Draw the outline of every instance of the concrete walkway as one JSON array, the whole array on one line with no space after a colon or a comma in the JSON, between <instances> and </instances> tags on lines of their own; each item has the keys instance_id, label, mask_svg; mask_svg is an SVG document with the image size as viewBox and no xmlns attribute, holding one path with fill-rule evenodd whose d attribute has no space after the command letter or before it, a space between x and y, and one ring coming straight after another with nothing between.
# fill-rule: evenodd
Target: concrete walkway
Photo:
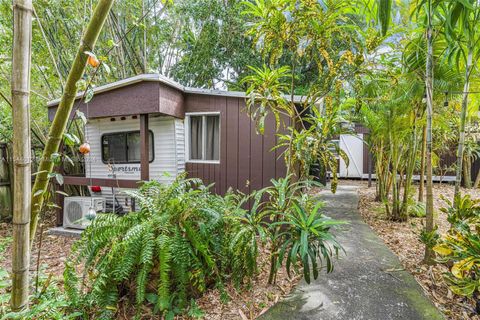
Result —
<instances>
[{"instance_id":1,"label":"concrete walkway","mask_svg":"<svg viewBox=\"0 0 480 320\"><path fill-rule=\"evenodd\" d=\"M425 319L444 319L442 315L424 294L422 289L411 274L403 270L399 260L361 218L358 212L358 195L356 187L341 186L335 195L325 192L321 194L322 200L326 201L325 213L335 219L347 220L350 224L337 231L337 238L346 251L336 263L334 272L330 274L321 273L318 279L314 281L309 285L302 281L290 297L280 302L266 313L261 319L268 320L288 320L293 319L304 320L329 319L353 320L362 319L371 320L406 319L410 320Z\"/></svg>"}]
</instances>

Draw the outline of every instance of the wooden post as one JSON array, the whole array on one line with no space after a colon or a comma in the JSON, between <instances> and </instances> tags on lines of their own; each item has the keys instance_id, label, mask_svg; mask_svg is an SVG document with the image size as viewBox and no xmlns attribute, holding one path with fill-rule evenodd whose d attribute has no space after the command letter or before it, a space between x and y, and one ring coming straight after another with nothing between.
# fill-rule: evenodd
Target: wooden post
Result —
<instances>
[{"instance_id":1,"label":"wooden post","mask_svg":"<svg viewBox=\"0 0 480 320\"><path fill-rule=\"evenodd\" d=\"M149 156L150 158L149 152L150 148L149 147L149 121L148 114L141 114L140 117L140 147L141 169L141 180L145 181L149 181Z\"/></svg>"},{"instance_id":2,"label":"wooden post","mask_svg":"<svg viewBox=\"0 0 480 320\"><path fill-rule=\"evenodd\" d=\"M18 311L28 307L30 255L30 239L29 235L30 223L31 172L30 121L30 108L29 104L30 90L31 52L32 22L32 0L14 0L13 5L14 26L12 70L12 96L13 118L13 161L14 169L13 238L12 261L12 284L11 307L13 311Z\"/></svg>"}]
</instances>

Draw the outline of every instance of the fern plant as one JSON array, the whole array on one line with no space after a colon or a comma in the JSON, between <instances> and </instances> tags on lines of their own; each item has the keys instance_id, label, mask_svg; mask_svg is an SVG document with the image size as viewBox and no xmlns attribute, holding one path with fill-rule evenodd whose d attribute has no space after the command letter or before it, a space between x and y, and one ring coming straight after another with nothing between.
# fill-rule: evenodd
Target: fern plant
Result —
<instances>
[{"instance_id":1,"label":"fern plant","mask_svg":"<svg viewBox=\"0 0 480 320\"><path fill-rule=\"evenodd\" d=\"M253 219L241 206L245 201L243 196L230 193L223 197L211 194L197 179L185 179L182 175L170 185L163 185L157 182L148 182L137 191L128 192L141 205L141 210L121 217L111 214L100 215L83 234L81 240L74 245L71 258L66 267L64 275L66 292L75 303L94 305L98 307L97 313L104 317L113 316L118 308L118 301L125 299L136 306L138 312L143 304L154 302L153 311L165 314L174 310L184 313L189 307L191 298L199 297L207 288L214 286L222 287L224 282L234 278L240 285L246 277L252 277L256 271L256 260L258 253L256 238L259 230L254 227L249 232L244 222ZM80 277L76 266L84 264L83 273Z\"/></svg>"},{"instance_id":2,"label":"fern plant","mask_svg":"<svg viewBox=\"0 0 480 320\"><path fill-rule=\"evenodd\" d=\"M107 319L116 316L121 302L134 306L137 313L146 305L155 313L169 318L174 314L202 314L193 300L202 295L207 289L215 287L221 290L230 282L240 287L250 284L252 279L258 272L257 259L262 245L270 248L270 282L274 281L280 267L286 261L288 270L303 267L306 280L310 282L310 273L316 278L324 260L328 272L332 270L332 260L340 248L330 232L330 227L338 223L330 220L319 212L320 206L314 206L315 200L305 192L316 183L311 181L293 181L292 176L271 181L273 185L248 195L228 191L225 196L214 195L197 179L187 179L181 176L168 186L156 182L145 183L139 190L128 192L140 203L141 210L121 217L113 214L99 215L84 232L81 239L73 246L72 255L66 266L64 274L65 291L74 306L88 308L90 314L97 318ZM251 210L245 210L247 201L251 201Z\"/></svg>"}]
</instances>

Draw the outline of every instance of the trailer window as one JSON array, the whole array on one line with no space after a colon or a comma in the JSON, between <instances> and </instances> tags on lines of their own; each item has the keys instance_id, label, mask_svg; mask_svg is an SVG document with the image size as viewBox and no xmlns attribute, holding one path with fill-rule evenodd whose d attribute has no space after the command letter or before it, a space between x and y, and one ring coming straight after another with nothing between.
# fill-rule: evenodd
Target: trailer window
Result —
<instances>
[{"instance_id":1,"label":"trailer window","mask_svg":"<svg viewBox=\"0 0 480 320\"><path fill-rule=\"evenodd\" d=\"M102 137L102 161L105 163L140 163L140 131L132 131L128 132L120 132L104 134ZM154 145L153 132L149 130L149 162L154 161Z\"/></svg>"},{"instance_id":2,"label":"trailer window","mask_svg":"<svg viewBox=\"0 0 480 320\"><path fill-rule=\"evenodd\" d=\"M188 126L189 130L188 134L189 144L189 159L196 161L218 161L219 159L220 124L220 116L216 114L214 115L190 115L188 118Z\"/></svg>"}]
</instances>

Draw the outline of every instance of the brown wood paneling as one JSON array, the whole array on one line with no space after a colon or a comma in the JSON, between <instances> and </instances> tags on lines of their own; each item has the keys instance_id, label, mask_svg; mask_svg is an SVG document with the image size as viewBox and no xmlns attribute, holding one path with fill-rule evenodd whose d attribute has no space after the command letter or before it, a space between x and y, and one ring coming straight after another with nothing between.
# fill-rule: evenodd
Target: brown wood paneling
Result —
<instances>
[{"instance_id":1,"label":"brown wood paneling","mask_svg":"<svg viewBox=\"0 0 480 320\"><path fill-rule=\"evenodd\" d=\"M253 125L251 119L245 111L245 102L243 99L239 101L239 107L238 130L238 186L239 190L246 194L250 193L250 166L251 156L250 152L251 140L251 125Z\"/></svg>"},{"instance_id":2,"label":"brown wood paneling","mask_svg":"<svg viewBox=\"0 0 480 320\"><path fill-rule=\"evenodd\" d=\"M218 170L218 180L216 180L219 185L219 194L224 194L228 188L226 183L227 167L227 139L226 137L228 133L227 122L226 118L227 116L227 99L224 97L212 97L214 107L218 111L220 111L220 129L221 133L220 140L220 164Z\"/></svg>"},{"instance_id":3,"label":"brown wood paneling","mask_svg":"<svg viewBox=\"0 0 480 320\"><path fill-rule=\"evenodd\" d=\"M251 137L250 152L251 156L250 161L250 183L251 185L250 190L252 191L261 189L263 185L263 136L257 134L256 129L255 123L251 123Z\"/></svg>"},{"instance_id":4,"label":"brown wood paneling","mask_svg":"<svg viewBox=\"0 0 480 320\"><path fill-rule=\"evenodd\" d=\"M258 190L270 184L271 179L285 176L286 170L283 156L278 157L282 151L270 151L277 144L275 120L273 116L267 117L264 135L257 134L255 124L248 116L245 109L245 98L239 98L194 94L185 94L185 113L200 112L220 112L220 164L186 163L186 169L190 177L199 177L206 183L215 183L214 191L223 195L229 187L248 193L254 190ZM285 132L285 128L281 127L281 131Z\"/></svg>"},{"instance_id":5,"label":"brown wood paneling","mask_svg":"<svg viewBox=\"0 0 480 320\"><path fill-rule=\"evenodd\" d=\"M173 116L179 118L184 118L184 104L183 100L184 100L183 94L176 89L160 83L158 93L159 91L159 99L158 112L164 114Z\"/></svg>"},{"instance_id":6,"label":"brown wood paneling","mask_svg":"<svg viewBox=\"0 0 480 320\"><path fill-rule=\"evenodd\" d=\"M284 147L282 148L277 148L275 151L276 167L275 178L277 179L281 177L285 177L287 173L287 170L285 162L285 152L286 148ZM281 131L285 131L285 127L286 127L290 125L290 119L286 116L282 116L282 120L284 124L285 125L282 124L279 130ZM278 145L279 141L278 135L276 135L275 138L275 145Z\"/></svg>"},{"instance_id":7,"label":"brown wood paneling","mask_svg":"<svg viewBox=\"0 0 480 320\"><path fill-rule=\"evenodd\" d=\"M135 115L140 114L151 114L160 113L180 118L184 118L184 112L183 93L162 83L146 81L115 89L95 94L93 98L88 104L88 114L87 111L87 106L84 102L77 99L74 104L74 110L78 109L90 118L96 118ZM52 121L56 112L57 106L50 106L48 112L50 121Z\"/></svg>"},{"instance_id":8,"label":"brown wood paneling","mask_svg":"<svg viewBox=\"0 0 480 320\"><path fill-rule=\"evenodd\" d=\"M271 151L275 146L275 140L276 142L275 133L276 130L275 125L275 120L274 116L270 114L266 117L265 122L265 130L263 138L263 159L262 186L266 186L270 184L270 180L276 176L276 166L275 151Z\"/></svg>"},{"instance_id":9,"label":"brown wood paneling","mask_svg":"<svg viewBox=\"0 0 480 320\"><path fill-rule=\"evenodd\" d=\"M226 184L227 188L233 188L234 190L238 189L238 128L239 120L238 99L234 98L227 98L226 119L227 126L227 131L224 135L226 142L227 156L226 161Z\"/></svg>"}]
</instances>

